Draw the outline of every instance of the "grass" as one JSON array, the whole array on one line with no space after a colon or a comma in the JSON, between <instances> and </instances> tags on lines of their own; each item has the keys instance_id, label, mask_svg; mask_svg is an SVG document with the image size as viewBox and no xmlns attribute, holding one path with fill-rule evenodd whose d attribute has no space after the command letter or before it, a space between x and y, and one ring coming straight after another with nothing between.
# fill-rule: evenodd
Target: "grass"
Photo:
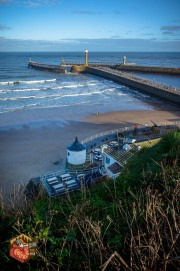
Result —
<instances>
[{"instance_id":1,"label":"grass","mask_svg":"<svg viewBox=\"0 0 180 271\"><path fill-rule=\"evenodd\" d=\"M123 270L172 271L179 270L180 240L180 218L179 197L180 193L179 172L179 164L180 132L176 131L165 136L161 141L149 148L144 148L128 162L122 173L117 180L107 180L90 189L70 194L64 197L50 199L45 196L42 191L32 199L25 197L21 190L14 194L10 201L6 201L1 198L0 213L0 244L1 270L93 270ZM9 239L23 233L35 239L38 245L37 256L25 264L21 264L9 257Z\"/></svg>"}]
</instances>

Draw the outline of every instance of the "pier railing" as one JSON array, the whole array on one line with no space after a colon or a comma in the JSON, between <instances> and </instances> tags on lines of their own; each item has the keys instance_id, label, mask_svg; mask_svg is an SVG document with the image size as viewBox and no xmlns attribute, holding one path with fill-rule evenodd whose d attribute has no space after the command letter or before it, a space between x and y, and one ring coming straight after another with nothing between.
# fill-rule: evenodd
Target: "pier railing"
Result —
<instances>
[{"instance_id":1,"label":"pier railing","mask_svg":"<svg viewBox=\"0 0 180 271\"><path fill-rule=\"evenodd\" d=\"M107 67L112 66L118 65L118 63L112 62L88 62L88 66L96 67L101 66ZM83 62L71 61L62 61L61 64L61 66L67 66L80 65L84 65L84 63Z\"/></svg>"},{"instance_id":2,"label":"pier railing","mask_svg":"<svg viewBox=\"0 0 180 271\"><path fill-rule=\"evenodd\" d=\"M82 144L86 144L103 137L106 136L113 135L117 136L120 133L124 133L128 135L130 133L134 130L134 126L129 126L125 127L122 127L120 128L107 131L93 135L81 141ZM180 128L180 121L176 121L178 122L164 122L156 123L157 127L160 127L160 134L162 135L166 133L167 133L168 130L175 130L178 128ZM151 124L146 124L142 125L138 125L138 129L146 129L148 128L150 129L154 126Z\"/></svg>"},{"instance_id":3,"label":"pier railing","mask_svg":"<svg viewBox=\"0 0 180 271\"><path fill-rule=\"evenodd\" d=\"M59 65L55 65L40 63L32 61L30 61L29 64L29 66L39 67L40 68L44 68L49 69L47 68L56 69L61 69L61 66Z\"/></svg>"},{"instance_id":4,"label":"pier railing","mask_svg":"<svg viewBox=\"0 0 180 271\"><path fill-rule=\"evenodd\" d=\"M61 175L68 173L73 176L77 175L81 173L82 173L82 169L73 169L75 170L71 169L62 169L54 172L41 175L41 180L47 181L45 180L52 177L62 176ZM83 174L85 174L86 175L95 173L99 171L99 166L96 166L90 169L86 168L83 169Z\"/></svg>"},{"instance_id":5,"label":"pier railing","mask_svg":"<svg viewBox=\"0 0 180 271\"><path fill-rule=\"evenodd\" d=\"M179 94L179 89L172 86L167 85L157 82L153 81L149 79L142 78L138 76L130 74L126 72L114 69L110 69L107 67L103 67L100 69L97 68L99 67L94 67L92 70L92 66L89 70L98 71L102 72L108 75L109 74L116 76L119 76L124 78L125 79L129 80L129 79L133 82L135 82L154 87L165 90L172 93L177 94Z\"/></svg>"}]
</instances>

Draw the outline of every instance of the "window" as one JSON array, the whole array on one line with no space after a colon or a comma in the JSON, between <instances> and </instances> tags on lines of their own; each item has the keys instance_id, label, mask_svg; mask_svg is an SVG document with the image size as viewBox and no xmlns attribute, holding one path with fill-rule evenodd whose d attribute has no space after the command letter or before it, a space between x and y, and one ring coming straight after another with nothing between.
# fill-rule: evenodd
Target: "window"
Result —
<instances>
[{"instance_id":1,"label":"window","mask_svg":"<svg viewBox=\"0 0 180 271\"><path fill-rule=\"evenodd\" d=\"M110 158L106 156L106 164L110 164Z\"/></svg>"}]
</instances>

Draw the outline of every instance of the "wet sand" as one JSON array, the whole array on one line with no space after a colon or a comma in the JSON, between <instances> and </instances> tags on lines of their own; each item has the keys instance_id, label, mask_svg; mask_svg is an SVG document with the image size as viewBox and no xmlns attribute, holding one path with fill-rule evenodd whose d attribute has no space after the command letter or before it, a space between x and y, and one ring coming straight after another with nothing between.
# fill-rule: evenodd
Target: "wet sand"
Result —
<instances>
[{"instance_id":1,"label":"wet sand","mask_svg":"<svg viewBox=\"0 0 180 271\"><path fill-rule=\"evenodd\" d=\"M26 183L30 179L47 173L56 171L64 167L66 158L66 146L73 143L76 136L78 137L79 141L97 133L121 127L132 126L130 125L151 123L151 120L155 122L172 121L180 121L180 113L177 107L164 105L164 107L153 109L155 110L127 111L112 111L104 113L100 113L98 116L95 114L90 114L87 116L79 116L74 119L70 116L60 117L58 109L44 109L38 110L7 113L3 114L3 118L0 116L0 188L5 194L10 192L13 187L21 183ZM57 161L59 161L58 166L53 163Z\"/></svg>"}]
</instances>

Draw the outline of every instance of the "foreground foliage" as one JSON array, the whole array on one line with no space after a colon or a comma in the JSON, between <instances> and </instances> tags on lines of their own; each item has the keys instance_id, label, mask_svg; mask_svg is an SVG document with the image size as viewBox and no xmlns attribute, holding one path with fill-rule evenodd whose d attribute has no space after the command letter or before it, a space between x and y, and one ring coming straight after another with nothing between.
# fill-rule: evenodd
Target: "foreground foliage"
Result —
<instances>
[{"instance_id":1,"label":"foreground foliage","mask_svg":"<svg viewBox=\"0 0 180 271\"><path fill-rule=\"evenodd\" d=\"M156 145L149 149L142 149L139 154L129 162L118 179L106 181L88 190L68 195L67 197L50 199L43 195L42 191L30 201L21 193L21 197L13 194L9 202L1 200L0 215L1 222L0 227L0 248L1 270L93 270L138 270L151 271L159 270L166 271L180 270L180 210L179 205L180 185L179 181L180 163L180 132L176 131L167 135ZM16 236L23 233L34 238L38 244L37 256L27 263L21 264L9 257L9 239Z\"/></svg>"}]
</instances>

